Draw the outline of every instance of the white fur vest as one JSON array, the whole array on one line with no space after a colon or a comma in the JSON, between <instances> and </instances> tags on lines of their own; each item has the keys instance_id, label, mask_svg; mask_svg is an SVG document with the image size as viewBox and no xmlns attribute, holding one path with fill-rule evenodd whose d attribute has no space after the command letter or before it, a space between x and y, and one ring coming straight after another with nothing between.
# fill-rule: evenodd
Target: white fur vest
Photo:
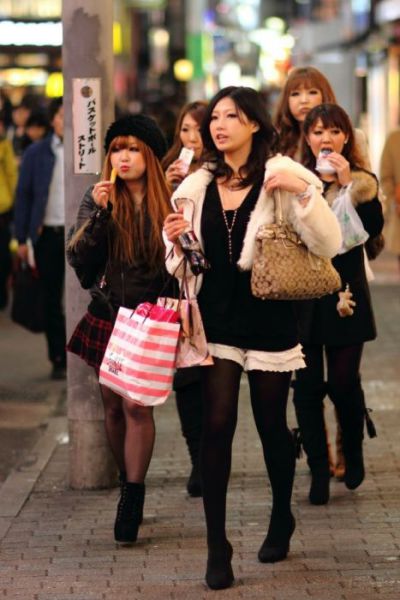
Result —
<instances>
[{"instance_id":1,"label":"white fur vest","mask_svg":"<svg viewBox=\"0 0 400 600\"><path fill-rule=\"evenodd\" d=\"M336 218L321 195L322 187L321 181L310 171L288 157L277 155L267 161L265 168L265 179L275 172L289 171L297 176L312 186L312 193L308 203L305 207L301 206L295 194L280 190L284 217L298 233L308 248L317 255L329 257L335 256L341 244L341 237L340 228ZM213 178L213 173L206 165L187 177L180 185L174 193L171 200L173 207L177 209L176 200L180 199L184 200L184 218L190 222L202 248L201 224L202 210L207 187ZM256 233L260 225L269 224L274 221L274 199L262 187L255 206L250 216L244 239L238 266L241 270L251 270L254 258L255 242ZM182 273L179 264L182 259L174 254L172 244L166 240L167 270L179 277ZM197 292L201 286L201 277L197 277Z\"/></svg>"}]
</instances>

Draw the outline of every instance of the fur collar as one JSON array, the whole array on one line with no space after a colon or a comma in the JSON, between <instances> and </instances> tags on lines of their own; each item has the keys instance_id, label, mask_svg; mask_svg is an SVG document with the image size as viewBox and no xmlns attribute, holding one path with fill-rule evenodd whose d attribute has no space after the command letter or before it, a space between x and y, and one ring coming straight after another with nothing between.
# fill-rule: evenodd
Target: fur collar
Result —
<instances>
[{"instance_id":1,"label":"fur collar","mask_svg":"<svg viewBox=\"0 0 400 600\"><path fill-rule=\"evenodd\" d=\"M372 200L378 196L378 183L374 175L364 170L360 170L358 171L352 171L352 182L349 188L350 195L353 203L355 206ZM329 186L324 196L330 206L331 206L334 200L337 196L340 190L340 185L336 182Z\"/></svg>"}]
</instances>

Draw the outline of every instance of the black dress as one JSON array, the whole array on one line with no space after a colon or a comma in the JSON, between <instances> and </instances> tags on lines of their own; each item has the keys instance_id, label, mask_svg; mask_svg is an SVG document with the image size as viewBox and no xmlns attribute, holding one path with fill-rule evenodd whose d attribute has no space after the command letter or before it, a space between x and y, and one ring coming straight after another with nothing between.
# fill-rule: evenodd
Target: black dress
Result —
<instances>
[{"instance_id":1,"label":"black dress","mask_svg":"<svg viewBox=\"0 0 400 600\"><path fill-rule=\"evenodd\" d=\"M249 350L268 351L284 351L294 347L298 344L297 323L293 302L264 300L256 298L252 295L250 286L251 272L239 270L236 263L239 259L248 222L260 192L262 180L253 185L237 212L234 226L232 230L232 264L229 259L227 228L223 216L217 185L214 180L209 185L206 192L201 219L201 229L205 254L211 265L211 269L204 274L202 286L198 298L200 308L208 341ZM225 211L229 226L231 226L234 211Z\"/></svg>"}]
</instances>

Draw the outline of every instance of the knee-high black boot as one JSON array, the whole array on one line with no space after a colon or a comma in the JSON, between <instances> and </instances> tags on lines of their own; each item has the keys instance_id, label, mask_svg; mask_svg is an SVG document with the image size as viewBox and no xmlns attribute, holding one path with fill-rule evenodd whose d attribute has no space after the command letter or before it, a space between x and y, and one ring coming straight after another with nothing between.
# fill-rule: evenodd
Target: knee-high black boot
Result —
<instances>
[{"instance_id":1,"label":"knee-high black boot","mask_svg":"<svg viewBox=\"0 0 400 600\"><path fill-rule=\"evenodd\" d=\"M136 541L139 527L143 519L143 510L145 494L145 485L140 483L128 482L121 482L121 494L118 505L116 518L114 526L114 533L115 541L123 543L132 543Z\"/></svg>"},{"instance_id":2,"label":"knee-high black boot","mask_svg":"<svg viewBox=\"0 0 400 600\"><path fill-rule=\"evenodd\" d=\"M185 439L188 449L192 466L191 472L187 482L187 490L189 495L193 497L201 497L202 491L199 462L199 455L202 425L202 397L200 377L198 370L199 368L178 369L175 377L174 384L178 414L180 419L182 433ZM182 370L188 372L182 374Z\"/></svg>"},{"instance_id":3,"label":"knee-high black boot","mask_svg":"<svg viewBox=\"0 0 400 600\"><path fill-rule=\"evenodd\" d=\"M295 381L293 385L294 389L294 394L293 399L297 420L299 427L303 446L307 456L307 461L311 471L312 480L309 495L310 504L319 505L326 504L329 499L329 489L330 477L329 460L324 417L323 401L326 393L326 386L321 386L317 389L310 390L307 385L300 381Z\"/></svg>"},{"instance_id":4,"label":"knee-high black boot","mask_svg":"<svg viewBox=\"0 0 400 600\"><path fill-rule=\"evenodd\" d=\"M354 384L346 389L339 389L333 384L329 384L329 394L336 408L339 422L342 430L343 446L343 451L346 467L344 481L347 488L354 489L358 487L364 479L365 475L363 456L364 421L365 401L359 377Z\"/></svg>"}]
</instances>

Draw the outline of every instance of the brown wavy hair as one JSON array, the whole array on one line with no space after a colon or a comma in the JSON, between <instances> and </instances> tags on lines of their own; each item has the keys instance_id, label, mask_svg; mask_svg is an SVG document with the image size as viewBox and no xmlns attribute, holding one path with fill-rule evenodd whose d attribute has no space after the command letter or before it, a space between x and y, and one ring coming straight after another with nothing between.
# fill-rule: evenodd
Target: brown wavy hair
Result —
<instances>
[{"instance_id":1,"label":"brown wavy hair","mask_svg":"<svg viewBox=\"0 0 400 600\"><path fill-rule=\"evenodd\" d=\"M307 89L316 88L321 92L323 103L329 103L336 104L337 102L335 94L327 78L317 69L311 66L295 68L290 72L280 96L278 100L275 116L274 123L280 135L280 149L282 153L292 157L295 155L300 143L302 132L301 125L292 115L289 108L289 99L292 92L302 87Z\"/></svg>"},{"instance_id":2,"label":"brown wavy hair","mask_svg":"<svg viewBox=\"0 0 400 600\"><path fill-rule=\"evenodd\" d=\"M139 150L143 155L146 167L144 197L139 209L136 208L126 183L118 177L111 191L110 200L113 206L111 214L112 223L110 249L112 257L122 263L133 264L137 255L144 256L151 270L156 270L165 260L165 248L162 236L163 222L172 209L170 203L171 190L166 180L160 162L149 147L138 138L135 138ZM104 162L101 176L102 180L109 180L112 168L110 157L113 149L117 146L121 148L129 147L131 136L118 136L112 140ZM79 240L90 221L89 218L71 238L68 247L73 249ZM150 232L145 227L145 216L149 222Z\"/></svg>"},{"instance_id":3,"label":"brown wavy hair","mask_svg":"<svg viewBox=\"0 0 400 600\"><path fill-rule=\"evenodd\" d=\"M178 117L175 129L173 142L171 147L162 160L161 164L164 170L165 171L178 157L183 146L180 137L183 119L189 114L195 121L200 128L207 106L207 101L198 100L184 105L179 114ZM193 162L191 166L192 168Z\"/></svg>"},{"instance_id":4,"label":"brown wavy hair","mask_svg":"<svg viewBox=\"0 0 400 600\"><path fill-rule=\"evenodd\" d=\"M309 133L318 120L321 120L323 128L336 127L346 135L347 141L341 153L349 163L351 169L356 170L362 169L363 161L357 145L355 141L354 130L350 119L346 112L338 104L324 103L313 108L307 115L303 125L302 158L301 162L307 168L315 172L316 158L306 140Z\"/></svg>"}]
</instances>

